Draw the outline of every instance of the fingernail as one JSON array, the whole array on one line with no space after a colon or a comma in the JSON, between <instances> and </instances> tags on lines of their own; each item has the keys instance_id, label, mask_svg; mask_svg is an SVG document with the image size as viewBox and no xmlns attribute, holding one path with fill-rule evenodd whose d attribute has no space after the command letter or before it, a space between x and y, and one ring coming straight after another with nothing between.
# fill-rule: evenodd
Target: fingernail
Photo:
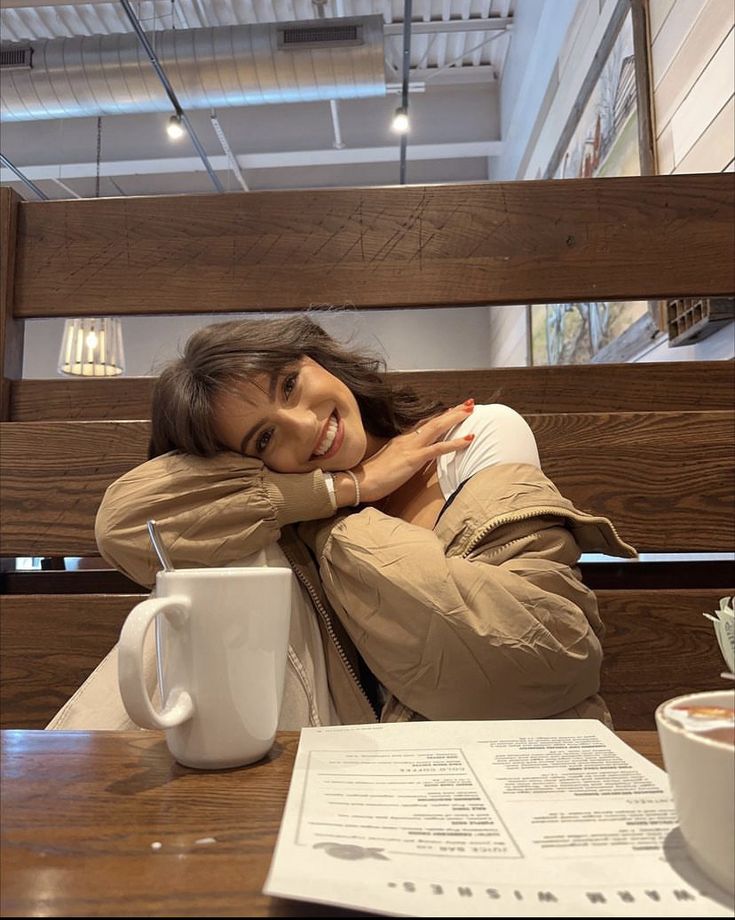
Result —
<instances>
[{"instance_id":1,"label":"fingernail","mask_svg":"<svg viewBox=\"0 0 735 920\"><path fill-rule=\"evenodd\" d=\"M470 398L466 400L465 400L464 404L465 406L469 406L474 405L474 398Z\"/></svg>"},{"instance_id":2,"label":"fingernail","mask_svg":"<svg viewBox=\"0 0 735 920\"><path fill-rule=\"evenodd\" d=\"M474 439L475 435L473 434L469 434L465 436L464 435L464 440L468 441L472 441Z\"/></svg>"}]
</instances>

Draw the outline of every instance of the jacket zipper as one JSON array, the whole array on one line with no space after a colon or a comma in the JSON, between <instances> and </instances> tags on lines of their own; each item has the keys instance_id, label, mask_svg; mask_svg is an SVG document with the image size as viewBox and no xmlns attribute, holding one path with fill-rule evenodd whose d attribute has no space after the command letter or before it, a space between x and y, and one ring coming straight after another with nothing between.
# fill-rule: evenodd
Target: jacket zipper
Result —
<instances>
[{"instance_id":1,"label":"jacket zipper","mask_svg":"<svg viewBox=\"0 0 735 920\"><path fill-rule=\"evenodd\" d=\"M462 558L466 558L484 537L492 530L509 523L513 523L543 515L552 515L556 517L564 517L570 520L574 520L580 524L585 523L569 513L561 512L559 508L543 507L538 507L528 511L513 513L498 517L485 525L470 538L468 546L458 554ZM612 522L607 521L615 537L622 543L623 542Z\"/></svg>"},{"instance_id":2,"label":"jacket zipper","mask_svg":"<svg viewBox=\"0 0 735 920\"><path fill-rule=\"evenodd\" d=\"M378 717L370 701L352 664L346 654L333 628L330 615L322 603L315 589L308 578L284 548L284 553L298 579L306 589L315 607L326 627L329 635L345 667L371 711Z\"/></svg>"}]
</instances>

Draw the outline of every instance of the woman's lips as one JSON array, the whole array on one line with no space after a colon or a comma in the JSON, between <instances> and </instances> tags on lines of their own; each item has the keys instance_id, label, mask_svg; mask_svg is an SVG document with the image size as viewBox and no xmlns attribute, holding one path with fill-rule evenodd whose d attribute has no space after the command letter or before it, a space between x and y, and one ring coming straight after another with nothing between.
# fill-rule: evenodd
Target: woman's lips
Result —
<instances>
[{"instance_id":1,"label":"woman's lips","mask_svg":"<svg viewBox=\"0 0 735 920\"><path fill-rule=\"evenodd\" d=\"M337 430L331 446L328 451L320 455L313 455L312 459L321 462L329 459L337 453L341 447L344 437L344 423L342 419L336 411L333 414L337 421Z\"/></svg>"}]
</instances>

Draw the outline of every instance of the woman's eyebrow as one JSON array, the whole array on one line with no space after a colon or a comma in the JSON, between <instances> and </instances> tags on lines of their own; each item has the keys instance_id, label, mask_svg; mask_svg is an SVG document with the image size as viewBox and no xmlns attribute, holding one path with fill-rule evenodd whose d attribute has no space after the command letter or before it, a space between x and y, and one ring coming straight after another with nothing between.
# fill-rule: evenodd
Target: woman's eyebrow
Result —
<instances>
[{"instance_id":1,"label":"woman's eyebrow","mask_svg":"<svg viewBox=\"0 0 735 920\"><path fill-rule=\"evenodd\" d=\"M239 447L239 453L245 455L245 450L247 446L257 430L264 424L265 419L261 417L254 425L250 427L241 440ZM268 391L267 396L272 401L274 400L279 380L282 375L283 371L275 371L271 373L268 385Z\"/></svg>"}]
</instances>

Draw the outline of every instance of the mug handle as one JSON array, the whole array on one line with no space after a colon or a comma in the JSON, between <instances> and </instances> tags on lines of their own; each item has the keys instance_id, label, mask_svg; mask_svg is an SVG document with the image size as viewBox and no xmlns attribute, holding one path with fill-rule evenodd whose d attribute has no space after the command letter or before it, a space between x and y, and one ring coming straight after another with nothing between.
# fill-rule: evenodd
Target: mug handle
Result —
<instances>
[{"instance_id":1,"label":"mug handle","mask_svg":"<svg viewBox=\"0 0 735 920\"><path fill-rule=\"evenodd\" d=\"M189 612L190 604L188 597L178 595L161 598L150 598L136 605L123 624L118 645L118 681L123 703L131 719L141 727L151 729L167 729L183 723L193 715L195 706L190 695L186 690L173 690L170 696L171 703L161 712L154 709L147 691L143 675L143 650L146 633L155 617L170 608L177 607Z\"/></svg>"}]
</instances>

